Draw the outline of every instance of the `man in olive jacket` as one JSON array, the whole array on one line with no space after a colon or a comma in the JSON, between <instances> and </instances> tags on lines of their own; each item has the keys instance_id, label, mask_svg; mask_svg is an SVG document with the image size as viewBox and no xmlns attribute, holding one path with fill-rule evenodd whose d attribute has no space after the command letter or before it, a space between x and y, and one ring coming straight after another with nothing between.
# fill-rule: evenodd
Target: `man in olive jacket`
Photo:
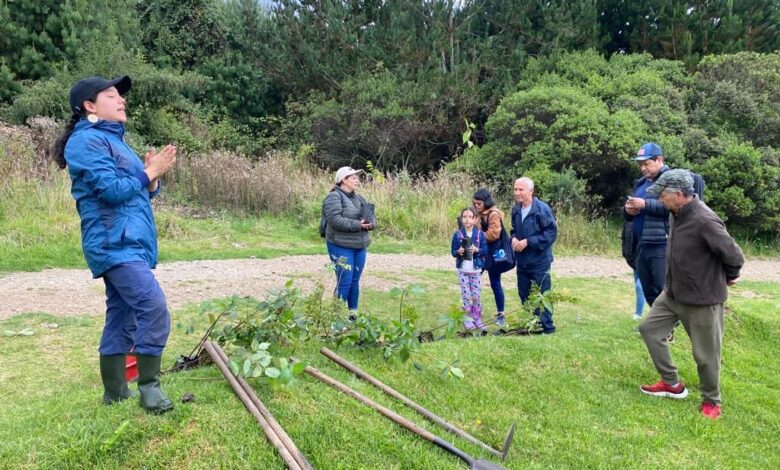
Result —
<instances>
[{"instance_id":1,"label":"man in olive jacket","mask_svg":"<svg viewBox=\"0 0 780 470\"><path fill-rule=\"evenodd\" d=\"M645 299L651 306L663 289L665 281L669 211L660 201L658 197L647 189L670 168L664 163L665 159L661 146L652 142L648 142L640 147L635 158L644 176L634 182L632 194L626 201L623 210L624 220L633 223L634 237L636 246L632 253L634 257L634 268L640 280ZM695 192L700 200L703 200L704 182L700 175L692 174Z\"/></svg>"},{"instance_id":2,"label":"man in olive jacket","mask_svg":"<svg viewBox=\"0 0 780 470\"><path fill-rule=\"evenodd\" d=\"M745 261L742 251L727 231L722 220L698 198L694 191L694 179L687 170L668 170L648 190L655 194L672 215L670 234L667 246L667 260L666 283L663 291L653 304L649 313L639 328L654 364L662 379L656 384L641 386L641 391L650 395L684 399L689 392L679 380L677 369L672 360L665 337L678 320L682 323L691 340L694 359L697 365L702 399L701 411L704 416L714 419L720 417L721 401L719 386L723 329L724 302L727 298L727 286L735 284Z\"/></svg>"}]
</instances>

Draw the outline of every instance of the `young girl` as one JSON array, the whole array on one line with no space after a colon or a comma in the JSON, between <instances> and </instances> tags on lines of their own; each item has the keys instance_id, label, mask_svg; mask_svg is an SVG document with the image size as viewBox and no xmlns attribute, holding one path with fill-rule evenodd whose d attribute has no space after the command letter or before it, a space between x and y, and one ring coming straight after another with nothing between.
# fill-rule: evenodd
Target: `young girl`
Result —
<instances>
[{"instance_id":1,"label":"young girl","mask_svg":"<svg viewBox=\"0 0 780 470\"><path fill-rule=\"evenodd\" d=\"M468 207L461 212L459 223L459 229L453 233L451 244L451 253L456 259L456 266L459 278L463 305L463 309L467 317L464 323L465 328L470 330L475 328L484 329L482 321L481 288L481 273L487 253L487 241L484 233L476 226L478 214L473 207Z\"/></svg>"}]
</instances>

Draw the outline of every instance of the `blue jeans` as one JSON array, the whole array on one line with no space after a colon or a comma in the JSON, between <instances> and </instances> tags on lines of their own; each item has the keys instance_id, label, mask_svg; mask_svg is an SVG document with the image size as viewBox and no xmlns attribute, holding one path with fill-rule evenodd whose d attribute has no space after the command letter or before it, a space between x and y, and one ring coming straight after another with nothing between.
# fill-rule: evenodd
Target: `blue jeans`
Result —
<instances>
[{"instance_id":1,"label":"blue jeans","mask_svg":"<svg viewBox=\"0 0 780 470\"><path fill-rule=\"evenodd\" d=\"M367 251L365 248L361 249L355 249L342 247L326 241L329 256L336 266L336 274L337 280L336 293L340 299L346 301L350 310L357 310L359 298L359 283L365 264ZM338 259L342 259L341 263Z\"/></svg>"},{"instance_id":2,"label":"blue jeans","mask_svg":"<svg viewBox=\"0 0 780 470\"><path fill-rule=\"evenodd\" d=\"M165 296L146 262L131 262L118 265L103 273L103 278L106 290L106 319L99 348L100 355L112 355L123 354L132 350L142 355L161 356L170 331L170 318Z\"/></svg>"},{"instance_id":3,"label":"blue jeans","mask_svg":"<svg viewBox=\"0 0 780 470\"><path fill-rule=\"evenodd\" d=\"M525 303L529 299L532 283L537 284L540 288L541 292L545 292L551 289L551 278L549 269L529 271L517 268L517 281L519 294L521 302ZM553 323L552 316L552 312L546 309L538 309L533 313L539 317L544 333L553 333L556 329Z\"/></svg>"},{"instance_id":4,"label":"blue jeans","mask_svg":"<svg viewBox=\"0 0 780 470\"><path fill-rule=\"evenodd\" d=\"M635 315L642 317L643 312L645 303L645 299L642 287L641 282L638 275L636 270L633 271L636 298L635 309Z\"/></svg>"},{"instance_id":5,"label":"blue jeans","mask_svg":"<svg viewBox=\"0 0 780 470\"><path fill-rule=\"evenodd\" d=\"M502 273L498 271L487 270L491 288L494 295L497 311L498 312L505 312L505 298L501 282L501 277Z\"/></svg>"},{"instance_id":6,"label":"blue jeans","mask_svg":"<svg viewBox=\"0 0 780 470\"><path fill-rule=\"evenodd\" d=\"M666 244L643 244L639 243L635 265L636 272L640 280L645 299L651 307L655 300L663 290L666 273Z\"/></svg>"}]
</instances>

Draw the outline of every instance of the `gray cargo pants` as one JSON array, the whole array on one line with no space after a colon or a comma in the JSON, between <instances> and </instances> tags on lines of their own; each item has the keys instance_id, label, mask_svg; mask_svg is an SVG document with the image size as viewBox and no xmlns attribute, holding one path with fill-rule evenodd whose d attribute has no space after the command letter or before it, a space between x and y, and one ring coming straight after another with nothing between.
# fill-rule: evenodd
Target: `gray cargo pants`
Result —
<instances>
[{"instance_id":1,"label":"gray cargo pants","mask_svg":"<svg viewBox=\"0 0 780 470\"><path fill-rule=\"evenodd\" d=\"M668 297L665 291L660 294L638 328L640 332L653 362L663 381L670 385L676 384L679 380L677 367L673 364L666 338L678 320L682 323L692 343L693 356L696 363L700 382L700 388L703 401L719 404L721 402L719 384L721 361L724 309L722 304L703 306L683 304Z\"/></svg>"}]
</instances>

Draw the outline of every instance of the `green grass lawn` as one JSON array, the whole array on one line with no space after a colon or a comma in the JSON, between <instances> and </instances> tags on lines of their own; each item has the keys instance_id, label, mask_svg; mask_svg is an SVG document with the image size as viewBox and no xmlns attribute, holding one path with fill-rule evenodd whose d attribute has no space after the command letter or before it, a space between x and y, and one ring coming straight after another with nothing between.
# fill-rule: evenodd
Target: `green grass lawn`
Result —
<instances>
[{"instance_id":1,"label":"green grass lawn","mask_svg":"<svg viewBox=\"0 0 780 470\"><path fill-rule=\"evenodd\" d=\"M578 305L561 305L554 315L559 332L551 336L454 339L427 344L412 360L427 366L420 372L409 363L383 362L378 352L343 348L338 352L387 384L475 436L498 447L512 423L517 422L516 440L504 465L508 468L780 468L780 367L775 357L780 326L780 284L746 282L733 289L727 316L722 375L723 417L715 423L699 415L698 381L687 335L680 329L671 350L691 393L685 400L661 399L640 394L638 385L658 379L632 319L633 289L629 282L567 278L554 281L581 299ZM101 318L83 317L59 318L31 313L0 322L0 331L33 328L33 336L0 337L0 468L262 468L284 468L283 462L214 366L165 376L163 386L173 399L191 391L197 400L162 416L150 416L141 411L135 399L109 407L102 406L96 347L102 327ZM434 469L467 468L459 460L389 421L358 402L304 375L288 387L255 386L258 394L317 469ZM298 356L362 393L395 410L478 458L491 459L490 455L439 428L317 354L318 345L313 342ZM427 291L411 300L423 313L423 324L432 326L458 297L454 273L430 271L421 276ZM387 317L397 315L398 301L385 292L367 291L362 304L375 315ZM187 354L200 336L173 329L164 362L170 365L177 354ZM460 380L439 375L436 364L459 359L467 378ZM196 318L198 327L206 327L195 306L173 312L173 324ZM508 311L518 307L516 296L510 293ZM493 312L492 299L486 287L487 312ZM58 323L58 328L47 328L41 323Z\"/></svg>"},{"instance_id":2,"label":"green grass lawn","mask_svg":"<svg viewBox=\"0 0 780 470\"><path fill-rule=\"evenodd\" d=\"M270 258L287 255L326 254L324 240L318 235L316 223L306 224L291 218L279 216L263 216L243 217L225 214L219 214L204 218L185 217L169 209L156 213L160 262L213 259ZM4 220L0 213L0 273L20 271L37 271L47 268L87 268L82 252L76 212L70 215L33 213L27 216ZM420 241L395 239L375 234L371 250L376 253L447 253L449 240Z\"/></svg>"}]
</instances>

